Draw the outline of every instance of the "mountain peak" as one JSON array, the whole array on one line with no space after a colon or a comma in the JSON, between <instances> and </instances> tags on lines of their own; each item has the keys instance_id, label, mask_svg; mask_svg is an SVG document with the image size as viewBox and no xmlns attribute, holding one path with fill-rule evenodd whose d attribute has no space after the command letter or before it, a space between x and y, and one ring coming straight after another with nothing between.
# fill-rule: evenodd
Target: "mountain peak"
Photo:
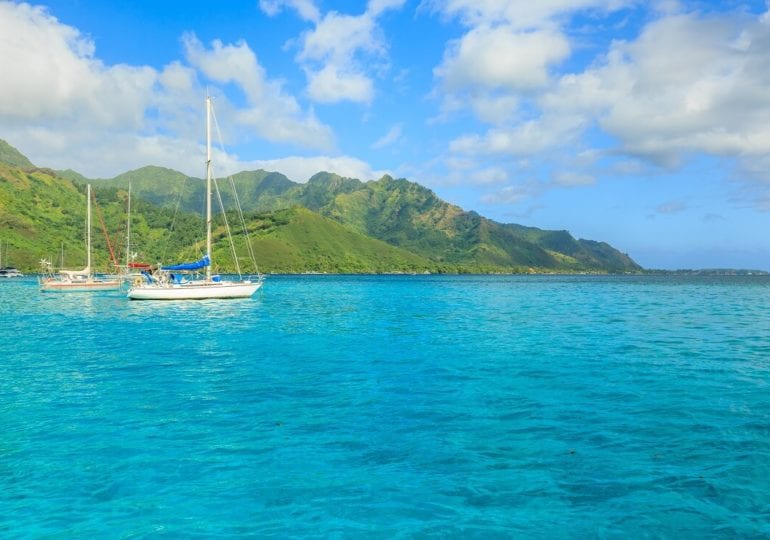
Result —
<instances>
[{"instance_id":1,"label":"mountain peak","mask_svg":"<svg viewBox=\"0 0 770 540\"><path fill-rule=\"evenodd\" d=\"M335 173L325 172L327 171L322 171L315 174L308 180L307 184L330 185L343 181L345 178Z\"/></svg>"},{"instance_id":2,"label":"mountain peak","mask_svg":"<svg viewBox=\"0 0 770 540\"><path fill-rule=\"evenodd\" d=\"M9 144L0 138L0 163L4 163L13 167L16 167L24 169L34 168L35 166L31 161L14 147Z\"/></svg>"}]
</instances>

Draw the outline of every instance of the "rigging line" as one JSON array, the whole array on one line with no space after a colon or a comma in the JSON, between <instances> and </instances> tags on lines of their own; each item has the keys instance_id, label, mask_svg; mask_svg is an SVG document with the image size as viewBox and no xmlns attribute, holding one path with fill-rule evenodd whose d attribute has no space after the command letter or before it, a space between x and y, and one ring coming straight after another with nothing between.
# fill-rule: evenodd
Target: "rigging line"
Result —
<instances>
[{"instance_id":1,"label":"rigging line","mask_svg":"<svg viewBox=\"0 0 770 540\"><path fill-rule=\"evenodd\" d=\"M96 197L95 190L90 191L91 195L101 227L102 231L105 237L106 241L110 254L111 261L112 261L115 268L119 267L110 239L105 223L101 209L97 202Z\"/></svg>"},{"instance_id":2,"label":"rigging line","mask_svg":"<svg viewBox=\"0 0 770 540\"><path fill-rule=\"evenodd\" d=\"M171 234L174 232L177 219L181 203L182 193L184 192L188 178L186 174L183 179L181 187L178 192L172 220L168 230L168 234L165 236L161 252L161 262L165 262L167 260L166 256L170 241Z\"/></svg>"},{"instance_id":3,"label":"rigging line","mask_svg":"<svg viewBox=\"0 0 770 540\"><path fill-rule=\"evenodd\" d=\"M235 204L236 202L237 213L242 229L248 254L258 276L260 275L251 239L251 236L248 231L242 209L239 196L232 175L228 175L228 179L234 196ZM211 112L213 119L219 145L222 153L225 154L222 136L221 133L216 116L214 108L212 107Z\"/></svg>"},{"instance_id":4,"label":"rigging line","mask_svg":"<svg viewBox=\"0 0 770 540\"><path fill-rule=\"evenodd\" d=\"M257 275L259 275L259 270L257 265L256 258L253 248L250 235L247 228L239 198L235 185L234 179L232 175L228 177L234 196L238 212L237 212L243 232L248 253L256 271Z\"/></svg>"},{"instance_id":5,"label":"rigging line","mask_svg":"<svg viewBox=\"0 0 770 540\"><path fill-rule=\"evenodd\" d=\"M224 224L230 247L233 260L235 264L239 279L242 279L242 275L240 266L232 237L228 219L224 207L223 201L216 176L214 175L212 169L212 177L220 209L222 213Z\"/></svg>"},{"instance_id":6,"label":"rigging line","mask_svg":"<svg viewBox=\"0 0 770 540\"><path fill-rule=\"evenodd\" d=\"M232 256L239 278L242 279L242 274L230 228L217 178L213 171L213 164L209 163L210 173L211 175L225 226L226 233ZM222 147L221 134L216 118L213 103L209 110L219 137L220 147ZM225 151L222 149L223 155Z\"/></svg>"}]
</instances>

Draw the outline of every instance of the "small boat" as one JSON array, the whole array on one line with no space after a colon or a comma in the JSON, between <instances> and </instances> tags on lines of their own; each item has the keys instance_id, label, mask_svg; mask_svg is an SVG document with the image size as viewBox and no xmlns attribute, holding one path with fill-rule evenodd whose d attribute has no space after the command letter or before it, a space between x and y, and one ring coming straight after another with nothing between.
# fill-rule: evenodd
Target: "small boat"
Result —
<instances>
[{"instance_id":1,"label":"small boat","mask_svg":"<svg viewBox=\"0 0 770 540\"><path fill-rule=\"evenodd\" d=\"M206 132L207 136L206 151L206 253L197 261L172 265L161 266L158 272L142 271L143 278L136 278L126 297L132 300L188 300L249 298L262 286L264 277L259 273L255 279L243 279L239 272L239 280L224 279L218 275L212 275L212 191L211 124L212 110L211 97L206 97ZM205 269L205 276L200 278L190 273Z\"/></svg>"},{"instance_id":2,"label":"small boat","mask_svg":"<svg viewBox=\"0 0 770 540\"><path fill-rule=\"evenodd\" d=\"M15 278L25 276L20 271L13 267L2 267L2 245L0 242L0 278ZM7 260L7 255L8 243L6 243L6 262Z\"/></svg>"},{"instance_id":3,"label":"small boat","mask_svg":"<svg viewBox=\"0 0 770 540\"><path fill-rule=\"evenodd\" d=\"M120 272L117 277L127 283L130 283L142 278L144 273L150 272L152 267L149 263L139 262L135 261L137 253L131 251L131 192L132 190L131 183L129 180L127 197L126 228L125 265L120 268Z\"/></svg>"},{"instance_id":4,"label":"small boat","mask_svg":"<svg viewBox=\"0 0 770 540\"><path fill-rule=\"evenodd\" d=\"M13 278L22 277L25 275L15 268L11 267L6 268L0 268L0 278Z\"/></svg>"},{"instance_id":5,"label":"small boat","mask_svg":"<svg viewBox=\"0 0 770 540\"><path fill-rule=\"evenodd\" d=\"M87 266L81 270L60 270L54 275L51 263L46 260L40 261L43 268L44 274L39 281L41 292L82 292L112 290L117 290L121 288L121 280L101 277L94 274L91 267L91 187L89 183L87 190L86 235Z\"/></svg>"}]
</instances>

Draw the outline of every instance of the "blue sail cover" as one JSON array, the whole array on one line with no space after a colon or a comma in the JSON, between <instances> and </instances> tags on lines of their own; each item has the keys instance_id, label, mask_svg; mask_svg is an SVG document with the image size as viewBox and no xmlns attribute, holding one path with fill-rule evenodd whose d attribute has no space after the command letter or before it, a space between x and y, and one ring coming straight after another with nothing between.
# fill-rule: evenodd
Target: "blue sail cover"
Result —
<instances>
[{"instance_id":1,"label":"blue sail cover","mask_svg":"<svg viewBox=\"0 0 770 540\"><path fill-rule=\"evenodd\" d=\"M164 266L160 268L163 270L170 270L174 271L185 270L195 270L203 268L210 265L210 260L208 256L204 256L203 258L199 260L194 262L184 263L174 265Z\"/></svg>"}]
</instances>

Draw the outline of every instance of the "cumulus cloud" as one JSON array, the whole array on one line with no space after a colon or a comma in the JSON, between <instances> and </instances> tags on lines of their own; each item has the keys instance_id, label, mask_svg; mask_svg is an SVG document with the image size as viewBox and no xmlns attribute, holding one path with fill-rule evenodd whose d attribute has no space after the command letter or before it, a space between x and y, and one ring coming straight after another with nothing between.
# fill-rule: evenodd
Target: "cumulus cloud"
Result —
<instances>
[{"instance_id":1,"label":"cumulus cloud","mask_svg":"<svg viewBox=\"0 0 770 540\"><path fill-rule=\"evenodd\" d=\"M631 155L638 155L660 164L676 166L687 152L701 152L714 155L738 157L743 154L763 154L770 151L770 96L763 90L770 82L770 26L738 17L703 17L693 14L683 14L664 18L649 25L636 42L616 44L608 56L606 64L585 76L600 78L604 89L597 97L601 126L609 133L619 138L622 150Z\"/></svg>"},{"instance_id":2,"label":"cumulus cloud","mask_svg":"<svg viewBox=\"0 0 770 540\"><path fill-rule=\"evenodd\" d=\"M370 103L374 95L374 85L372 72L382 68L385 64L387 46L376 19L388 10L400 8L406 0L371 0L362 15L349 15L332 11L315 21L315 28L306 32L300 37L301 49L297 56L308 78L308 93L315 101L323 103L334 103L342 101Z\"/></svg>"},{"instance_id":3,"label":"cumulus cloud","mask_svg":"<svg viewBox=\"0 0 770 540\"><path fill-rule=\"evenodd\" d=\"M268 79L253 50L245 42L227 45L215 40L208 49L194 36L188 35L183 38L188 62L210 80L220 83L236 83L243 91L249 103L249 108L238 110L234 117L238 123L253 130L266 140L299 144L310 148L327 149L332 147L332 134L330 128L324 125L311 113L304 113L295 98L284 92L280 83Z\"/></svg>"},{"instance_id":4,"label":"cumulus cloud","mask_svg":"<svg viewBox=\"0 0 770 540\"><path fill-rule=\"evenodd\" d=\"M469 103L480 120L497 122L515 117L516 108L522 103L521 97L530 95L545 88L550 84L553 70L571 54L572 46L563 27L564 20L573 13L589 9L607 11L616 9L624 3L619 0L554 0L546 2L533 2L521 0L433 0L426 2L434 11L449 19L458 19L468 29L463 35L447 44L441 64L434 69L434 74L439 81L444 102L442 109L446 113L453 110L458 100Z\"/></svg>"},{"instance_id":5,"label":"cumulus cloud","mask_svg":"<svg viewBox=\"0 0 770 540\"><path fill-rule=\"evenodd\" d=\"M0 114L6 123L18 124L43 120L62 123L79 122L84 115L96 126L113 126L127 123L134 127L142 122L143 112L152 99L152 91L157 78L155 70L143 67L132 67L123 65L108 67L94 57L94 44L76 29L59 23L45 8L2 1L0 5L0 50L4 81L0 88ZM119 100L123 106L114 108L111 104Z\"/></svg>"},{"instance_id":6,"label":"cumulus cloud","mask_svg":"<svg viewBox=\"0 0 770 540\"><path fill-rule=\"evenodd\" d=\"M435 73L451 92L468 87L480 87L488 89L531 90L544 86L548 79L547 71L549 66L566 58L570 51L569 45L564 35L554 29L546 29L529 32L519 32L511 25L491 27L484 25L472 29L458 41L452 42L445 53L443 64L436 69Z\"/></svg>"},{"instance_id":7,"label":"cumulus cloud","mask_svg":"<svg viewBox=\"0 0 770 540\"><path fill-rule=\"evenodd\" d=\"M100 60L94 42L75 28L61 23L46 8L0 1L0 51L4 80L0 88L0 123L3 127L2 137L16 146L38 164L62 169L71 168L91 177L109 177L145 164L154 164L177 169L192 175L200 175L204 84L217 96L217 112L225 116L230 140L237 140L255 136L264 140L327 152L335 148L332 130L282 88L281 83L269 77L254 52L245 42L230 44L215 40L208 47L191 34L181 37L186 56L159 69L147 66L109 65ZM353 159L323 158L330 169L338 164L345 171L368 172L367 168ZM245 105L237 104L216 86L236 88L246 99ZM298 10L312 3L297 1Z\"/></svg>"},{"instance_id":8,"label":"cumulus cloud","mask_svg":"<svg viewBox=\"0 0 770 540\"><path fill-rule=\"evenodd\" d=\"M576 141L587 121L585 117L576 114L564 115L552 114L538 119L519 123L513 126L504 126L491 128L484 135L474 134L465 135L457 138L450 143L450 151L482 155L494 155L525 156L545 152L555 147Z\"/></svg>"},{"instance_id":9,"label":"cumulus cloud","mask_svg":"<svg viewBox=\"0 0 770 540\"><path fill-rule=\"evenodd\" d=\"M449 151L474 160L493 155L498 159L519 159L525 156L544 162L570 154L573 160L587 150L611 163L615 171L645 171L650 166L674 169L686 163L692 155L703 154L734 159L745 175L770 153L770 44L770 24L765 14L756 17L744 12L700 13L677 9L662 9L634 35L613 41L607 50L582 70L560 75L549 73L549 66L569 55L566 21L578 9L614 10L620 3L595 1L539 3L530 10L521 9L519 2L449 0L435 3L446 15L458 17L471 28L454 44L450 44L436 73L447 100L456 111L463 91L475 99L465 99L465 106L492 127L458 136L449 144ZM542 39L544 43L560 44L518 64L512 59L498 72L493 62L485 62L485 53L492 59L494 50L527 50L517 36L548 31L553 40ZM568 172L551 171L551 186L592 185L597 175L589 167ZM518 107L527 113L512 112L507 116L483 114L475 96L501 98L507 90L510 108ZM494 199L516 201L522 190L513 189ZM481 61L473 66L470 50ZM770 182L768 170L757 172Z\"/></svg>"},{"instance_id":10,"label":"cumulus cloud","mask_svg":"<svg viewBox=\"0 0 770 540\"><path fill-rule=\"evenodd\" d=\"M360 179L364 181L379 178L386 174L391 174L386 170L374 170L364 161L347 156L314 156L310 157L288 157L272 160L260 160L243 163L239 162L239 166L244 166L248 169L261 169L275 171L279 171L293 181L302 183L306 182L309 178L320 171L333 172L341 176Z\"/></svg>"}]
</instances>

